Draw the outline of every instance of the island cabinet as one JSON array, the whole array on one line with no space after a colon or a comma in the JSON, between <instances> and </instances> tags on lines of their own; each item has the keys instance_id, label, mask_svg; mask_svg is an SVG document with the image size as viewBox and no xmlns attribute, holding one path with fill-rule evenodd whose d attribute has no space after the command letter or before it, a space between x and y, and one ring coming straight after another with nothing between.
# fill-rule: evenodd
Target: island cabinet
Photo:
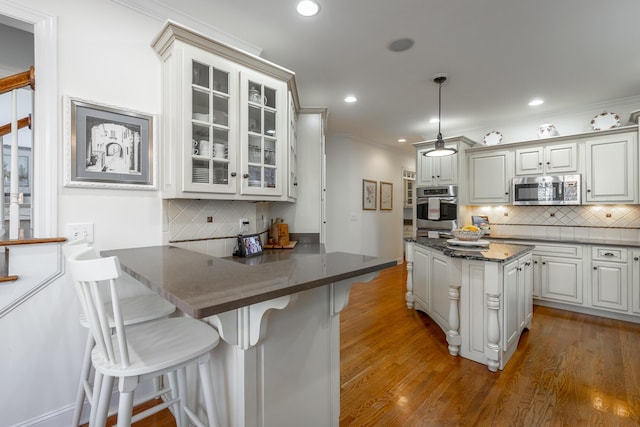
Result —
<instances>
[{"instance_id":1,"label":"island cabinet","mask_svg":"<svg viewBox=\"0 0 640 427\"><path fill-rule=\"evenodd\" d=\"M289 97L296 99L294 73L171 22L168 22L152 44L162 61L162 97L161 186L163 198L188 198L266 200L275 201L295 199L295 181L295 166L291 163L295 158L295 131L292 122L295 118L295 104Z\"/></svg>"},{"instance_id":2,"label":"island cabinet","mask_svg":"<svg viewBox=\"0 0 640 427\"><path fill-rule=\"evenodd\" d=\"M431 317L445 333L450 354L467 358L485 364L491 371L502 370L516 349L519 338L523 330L530 327L533 314L533 269L531 253L533 246L492 243L488 249L482 251L451 248L443 239L419 238L415 241L407 243L407 291L405 297L408 308L422 311Z\"/></svg>"}]
</instances>

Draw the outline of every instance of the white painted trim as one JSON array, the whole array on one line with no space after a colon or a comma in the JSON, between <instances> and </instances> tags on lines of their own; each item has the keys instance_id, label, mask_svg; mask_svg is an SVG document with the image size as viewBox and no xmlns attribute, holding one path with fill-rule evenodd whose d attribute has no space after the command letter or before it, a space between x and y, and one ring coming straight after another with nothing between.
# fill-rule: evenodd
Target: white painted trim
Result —
<instances>
[{"instance_id":1,"label":"white painted trim","mask_svg":"<svg viewBox=\"0 0 640 427\"><path fill-rule=\"evenodd\" d=\"M176 20L196 30L225 43L234 46L257 56L261 56L262 52L262 48L240 39L209 24L199 20L177 9L168 6L159 1L150 2L147 0L111 0L115 3L162 22L169 19Z\"/></svg>"},{"instance_id":2,"label":"white painted trim","mask_svg":"<svg viewBox=\"0 0 640 427\"><path fill-rule=\"evenodd\" d=\"M58 143L59 139L58 125L60 116L60 106L58 100L58 62L57 21L55 17L46 15L17 3L5 0L0 0L0 14L28 23L33 25L34 43L34 61L36 88L34 92L33 128L33 139L34 167L38 174L34 174L33 191L33 235L39 237L57 237L58 204L58 179L59 157ZM39 69L47 72L39 73Z\"/></svg>"}]
</instances>

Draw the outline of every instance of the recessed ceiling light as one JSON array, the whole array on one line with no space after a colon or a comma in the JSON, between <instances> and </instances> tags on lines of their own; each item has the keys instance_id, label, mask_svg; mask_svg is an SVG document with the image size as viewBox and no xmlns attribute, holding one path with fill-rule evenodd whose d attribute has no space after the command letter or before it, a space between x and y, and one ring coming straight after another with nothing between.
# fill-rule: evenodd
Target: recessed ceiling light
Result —
<instances>
[{"instance_id":1,"label":"recessed ceiling light","mask_svg":"<svg viewBox=\"0 0 640 427\"><path fill-rule=\"evenodd\" d=\"M403 143L407 141L406 139L402 138L400 139L398 139L399 144L400 143Z\"/></svg>"},{"instance_id":2,"label":"recessed ceiling light","mask_svg":"<svg viewBox=\"0 0 640 427\"><path fill-rule=\"evenodd\" d=\"M403 39L398 39L393 41L389 44L388 49L394 52L400 52L405 51L409 49L413 46L414 42L414 40L409 38L401 38Z\"/></svg>"},{"instance_id":3,"label":"recessed ceiling light","mask_svg":"<svg viewBox=\"0 0 640 427\"><path fill-rule=\"evenodd\" d=\"M540 99L533 99L527 104L530 106L538 106L544 103L544 100Z\"/></svg>"},{"instance_id":4,"label":"recessed ceiling light","mask_svg":"<svg viewBox=\"0 0 640 427\"><path fill-rule=\"evenodd\" d=\"M319 6L316 2L309 0L304 0L299 2L296 8L297 12L301 15L307 17L313 16L317 14L319 10Z\"/></svg>"},{"instance_id":5,"label":"recessed ceiling light","mask_svg":"<svg viewBox=\"0 0 640 427\"><path fill-rule=\"evenodd\" d=\"M431 118L429 122L429 123L434 124L439 123L439 120L436 116L435 118Z\"/></svg>"},{"instance_id":6,"label":"recessed ceiling light","mask_svg":"<svg viewBox=\"0 0 640 427\"><path fill-rule=\"evenodd\" d=\"M351 95L350 95L346 97L345 97L344 101L348 103L353 103L357 101L357 98L355 96Z\"/></svg>"}]
</instances>

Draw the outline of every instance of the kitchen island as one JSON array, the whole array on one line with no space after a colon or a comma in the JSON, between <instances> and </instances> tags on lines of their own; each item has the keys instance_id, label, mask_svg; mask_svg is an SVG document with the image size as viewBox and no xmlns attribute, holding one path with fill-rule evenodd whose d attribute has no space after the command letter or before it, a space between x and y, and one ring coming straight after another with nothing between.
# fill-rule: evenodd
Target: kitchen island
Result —
<instances>
[{"instance_id":1,"label":"kitchen island","mask_svg":"<svg viewBox=\"0 0 640 427\"><path fill-rule=\"evenodd\" d=\"M312 426L338 426L340 381L340 328L339 313L346 306L352 283L373 280L379 270L396 265L395 261L347 253L325 253L321 245L302 246L293 250L271 250L260 256L248 258L218 258L171 246L162 246L104 251L103 256L118 256L123 270L176 305L183 314L203 320L217 329L222 339L213 352L214 384L221 425L238 427L299 425Z\"/></svg>"},{"instance_id":2,"label":"kitchen island","mask_svg":"<svg viewBox=\"0 0 640 427\"><path fill-rule=\"evenodd\" d=\"M406 300L408 308L422 311L429 315L445 332L450 354L454 356L458 355L487 365L490 371L502 370L515 351L522 330L530 328L533 311L532 296L532 273L531 254L533 246L490 242L489 247L467 247L452 245L444 239L419 238L407 242L406 256L408 269Z\"/></svg>"}]
</instances>

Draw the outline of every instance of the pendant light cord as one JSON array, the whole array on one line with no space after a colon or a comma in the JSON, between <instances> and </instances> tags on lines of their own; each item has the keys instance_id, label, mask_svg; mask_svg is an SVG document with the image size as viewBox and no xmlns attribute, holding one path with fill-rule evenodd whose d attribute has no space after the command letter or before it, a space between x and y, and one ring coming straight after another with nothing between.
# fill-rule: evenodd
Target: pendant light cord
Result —
<instances>
[{"instance_id":1,"label":"pendant light cord","mask_svg":"<svg viewBox=\"0 0 640 427\"><path fill-rule=\"evenodd\" d=\"M438 134L437 139L440 140L442 139L441 128L441 95L442 85L442 81L440 81L439 84L439 98L438 127Z\"/></svg>"}]
</instances>

